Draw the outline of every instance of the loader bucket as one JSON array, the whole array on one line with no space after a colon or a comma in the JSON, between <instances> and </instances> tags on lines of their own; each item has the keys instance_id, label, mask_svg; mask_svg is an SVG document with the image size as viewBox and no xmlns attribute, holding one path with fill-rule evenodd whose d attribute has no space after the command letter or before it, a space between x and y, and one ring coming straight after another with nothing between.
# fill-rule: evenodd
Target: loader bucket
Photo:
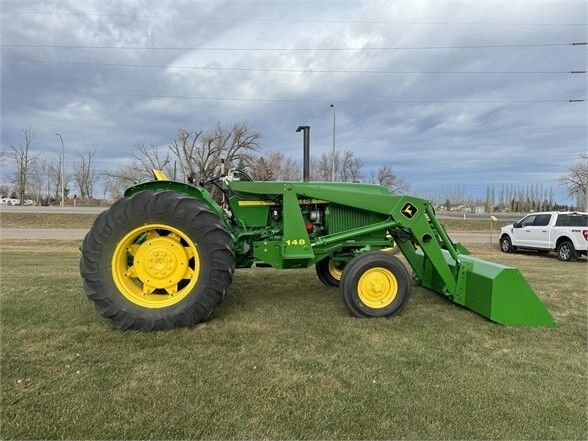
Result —
<instances>
[{"instance_id":1,"label":"loader bucket","mask_svg":"<svg viewBox=\"0 0 588 441\"><path fill-rule=\"evenodd\" d=\"M457 280L456 294L449 296L451 300L493 321L504 325L515 326L530 326L553 327L557 325L550 313L521 274L518 269L465 255L458 255L462 265ZM426 258L424 275L429 273L430 277L422 281L423 286L443 294L443 282ZM456 262L447 251L443 250L444 257L450 267L455 271Z\"/></svg>"}]
</instances>

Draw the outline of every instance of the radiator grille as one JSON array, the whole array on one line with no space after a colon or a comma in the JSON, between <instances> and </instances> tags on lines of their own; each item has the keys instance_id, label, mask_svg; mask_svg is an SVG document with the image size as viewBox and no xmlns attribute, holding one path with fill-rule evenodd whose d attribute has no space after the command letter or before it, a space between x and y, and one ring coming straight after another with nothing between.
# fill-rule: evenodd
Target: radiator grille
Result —
<instances>
[{"instance_id":1,"label":"radiator grille","mask_svg":"<svg viewBox=\"0 0 588 441\"><path fill-rule=\"evenodd\" d=\"M375 223L379 221L384 220L385 216L375 213L346 206L334 204L332 204L327 208L326 215L326 222L328 234L331 234Z\"/></svg>"}]
</instances>

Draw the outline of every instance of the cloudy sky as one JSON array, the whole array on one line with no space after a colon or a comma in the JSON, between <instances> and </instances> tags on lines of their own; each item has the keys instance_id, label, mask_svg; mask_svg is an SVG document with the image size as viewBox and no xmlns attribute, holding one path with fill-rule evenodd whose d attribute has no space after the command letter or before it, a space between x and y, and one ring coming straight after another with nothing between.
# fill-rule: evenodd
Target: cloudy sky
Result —
<instances>
[{"instance_id":1,"label":"cloudy sky","mask_svg":"<svg viewBox=\"0 0 588 441\"><path fill-rule=\"evenodd\" d=\"M586 103L568 103L569 99L586 98L586 75L567 72L587 69L587 46L571 46L567 43L586 41L587 1L299 1L97 0L1 1L1 32L2 149L18 142L21 128L32 127L36 134L34 147L56 157L61 148L56 132L63 134L67 163L70 168L78 152L89 146L97 146L99 168L113 167L125 160L138 140L166 146L180 127L192 130L211 127L215 122L245 121L262 133L265 150L280 150L301 160L301 136L294 131L299 124L311 124L312 152L319 154L331 148L333 102L337 113L337 149L351 149L365 161L367 171L387 163L411 184L414 191L424 193L458 184L480 190L488 183L553 183L575 157L587 150Z\"/></svg>"}]
</instances>

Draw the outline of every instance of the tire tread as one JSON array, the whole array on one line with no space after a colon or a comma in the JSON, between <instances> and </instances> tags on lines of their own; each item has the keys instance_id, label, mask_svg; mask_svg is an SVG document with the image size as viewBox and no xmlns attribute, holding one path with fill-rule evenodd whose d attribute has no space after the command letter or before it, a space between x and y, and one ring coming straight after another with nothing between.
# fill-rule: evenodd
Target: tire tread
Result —
<instances>
[{"instance_id":1,"label":"tire tread","mask_svg":"<svg viewBox=\"0 0 588 441\"><path fill-rule=\"evenodd\" d=\"M110 319L116 328L123 330L132 329L144 331L169 329L185 326L191 326L209 319L214 309L223 299L227 288L232 282L235 266L235 262L232 239L222 221L197 199L169 190L140 192L128 198L124 198L114 203L111 208L98 216L92 228L84 238L80 263L80 272L84 280L84 289L88 298L94 302L96 311L103 317ZM121 295L111 291L104 282L104 268L100 268L100 262L104 260L102 255L104 246L115 238L117 232L125 229L129 219L144 218L145 223L166 216L173 220L167 223L173 224L177 221L188 222L200 238L199 248L206 249L209 283L202 290L196 299L190 303L183 309L170 307L153 310L145 308L120 308L120 302L114 301L113 297Z\"/></svg>"}]
</instances>

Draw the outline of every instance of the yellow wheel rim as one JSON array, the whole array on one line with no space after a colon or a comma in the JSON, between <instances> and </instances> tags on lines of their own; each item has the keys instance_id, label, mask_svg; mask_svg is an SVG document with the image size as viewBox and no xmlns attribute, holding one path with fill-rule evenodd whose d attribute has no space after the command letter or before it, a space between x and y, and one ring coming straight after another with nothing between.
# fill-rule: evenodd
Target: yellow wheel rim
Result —
<instances>
[{"instance_id":1,"label":"yellow wheel rim","mask_svg":"<svg viewBox=\"0 0 588 441\"><path fill-rule=\"evenodd\" d=\"M134 229L124 236L115 249L112 259L112 274L115 285L123 296L134 304L148 308L161 308L170 306L179 302L188 295L197 282L200 269L199 255L195 244L186 234L171 226L160 224L149 224Z\"/></svg>"},{"instance_id":2,"label":"yellow wheel rim","mask_svg":"<svg viewBox=\"0 0 588 441\"><path fill-rule=\"evenodd\" d=\"M398 291L398 285L397 280L393 273L387 269L382 267L376 267L370 269L363 273L358 282L357 290L358 290L359 299L367 306L374 309L380 309L389 306L394 300Z\"/></svg>"},{"instance_id":3,"label":"yellow wheel rim","mask_svg":"<svg viewBox=\"0 0 588 441\"><path fill-rule=\"evenodd\" d=\"M335 279L339 281L341 280L343 270L338 268L332 258L330 258L328 264L328 270L331 276Z\"/></svg>"}]
</instances>

